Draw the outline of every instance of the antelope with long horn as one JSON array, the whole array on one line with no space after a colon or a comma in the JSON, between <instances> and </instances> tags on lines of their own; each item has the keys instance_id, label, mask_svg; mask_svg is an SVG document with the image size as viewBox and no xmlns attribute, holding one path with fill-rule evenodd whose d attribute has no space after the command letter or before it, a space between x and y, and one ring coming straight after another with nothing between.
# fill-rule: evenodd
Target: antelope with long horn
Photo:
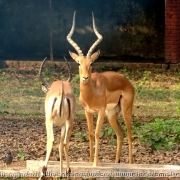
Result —
<instances>
[{"instance_id":1,"label":"antelope with long horn","mask_svg":"<svg viewBox=\"0 0 180 180\"><path fill-rule=\"evenodd\" d=\"M132 85L128 79L122 74L117 73L110 71L105 72L101 73L92 73L92 65L98 57L100 53L100 51L93 53L93 51L96 47L101 41L102 37L97 30L95 25L95 21L93 13L92 14L93 29L98 39L95 42L90 48L86 56L84 56L80 48L71 38L74 32L75 28L75 18L76 12L74 12L72 27L70 32L67 37L68 42L74 47L78 54L69 51L71 57L77 62L79 66L80 84L80 93L79 100L83 106L85 110L85 114L87 121L89 134L90 148L90 162L93 162L93 166L98 166L98 148L100 131L104 121L105 113L107 116L110 124L114 130L116 134L117 138L117 150L116 154L115 163L118 163L120 160L121 152L124 136L123 131L118 121L118 115L121 109L124 119L128 134L129 154L129 163L133 163L132 152L132 135L131 131L132 113L134 94L134 89ZM93 115L94 111L98 113L95 132L95 155L93 149L93 141L94 137L93 126ZM92 160L94 155L94 161Z\"/></svg>"},{"instance_id":2,"label":"antelope with long horn","mask_svg":"<svg viewBox=\"0 0 180 180\"><path fill-rule=\"evenodd\" d=\"M69 160L68 153L68 149L69 141L73 126L74 116L76 106L76 102L72 87L71 88L70 82L72 78L72 76L68 62L67 63L69 71L69 77L67 81L58 80L53 82L51 85L42 77L42 70L46 60L46 58L45 58L41 65L39 72L39 75L42 82L42 90L46 93L45 104L45 116L46 120L45 120L47 136L46 157L43 168L42 169L42 176L47 169L47 165L49 160L50 154L52 150L54 140L53 129L53 125L57 126L61 126L61 133L59 149L60 163L60 173L62 173L63 169L63 163L62 158L63 148L64 150L66 161L66 172L70 172Z\"/></svg>"}]
</instances>

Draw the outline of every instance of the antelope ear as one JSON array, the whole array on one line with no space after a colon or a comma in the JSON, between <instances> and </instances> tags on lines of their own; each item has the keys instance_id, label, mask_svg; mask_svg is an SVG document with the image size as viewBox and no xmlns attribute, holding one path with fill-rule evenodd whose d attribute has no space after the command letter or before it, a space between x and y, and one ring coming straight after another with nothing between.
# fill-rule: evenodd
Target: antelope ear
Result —
<instances>
[{"instance_id":1,"label":"antelope ear","mask_svg":"<svg viewBox=\"0 0 180 180\"><path fill-rule=\"evenodd\" d=\"M70 51L69 52L69 53L73 60L74 59L77 63L77 59L79 56L77 54Z\"/></svg>"},{"instance_id":2,"label":"antelope ear","mask_svg":"<svg viewBox=\"0 0 180 180\"><path fill-rule=\"evenodd\" d=\"M100 54L100 50L98 50L98 51L91 55L92 62L93 62L98 58Z\"/></svg>"}]
</instances>

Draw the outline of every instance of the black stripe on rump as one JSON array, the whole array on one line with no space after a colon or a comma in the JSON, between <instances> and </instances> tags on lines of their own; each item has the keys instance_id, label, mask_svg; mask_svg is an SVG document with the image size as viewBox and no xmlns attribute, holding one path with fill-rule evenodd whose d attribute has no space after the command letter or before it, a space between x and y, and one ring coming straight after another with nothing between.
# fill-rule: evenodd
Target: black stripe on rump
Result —
<instances>
[{"instance_id":1,"label":"black stripe on rump","mask_svg":"<svg viewBox=\"0 0 180 180\"><path fill-rule=\"evenodd\" d=\"M70 100L67 98L68 107L69 113L68 120L70 117Z\"/></svg>"},{"instance_id":2,"label":"black stripe on rump","mask_svg":"<svg viewBox=\"0 0 180 180\"><path fill-rule=\"evenodd\" d=\"M60 108L59 115L61 118L62 114L62 109L63 97L61 97L60 107L58 108Z\"/></svg>"},{"instance_id":3,"label":"black stripe on rump","mask_svg":"<svg viewBox=\"0 0 180 180\"><path fill-rule=\"evenodd\" d=\"M57 98L54 98L54 99L51 112L52 113L54 109L54 106L56 102Z\"/></svg>"}]
</instances>

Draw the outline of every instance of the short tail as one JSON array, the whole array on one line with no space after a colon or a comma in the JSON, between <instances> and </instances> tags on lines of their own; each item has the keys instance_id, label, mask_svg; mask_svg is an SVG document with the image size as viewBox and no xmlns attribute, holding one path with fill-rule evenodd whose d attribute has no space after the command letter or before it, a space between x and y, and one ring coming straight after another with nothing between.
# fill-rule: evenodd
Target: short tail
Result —
<instances>
[{"instance_id":1,"label":"short tail","mask_svg":"<svg viewBox=\"0 0 180 180\"><path fill-rule=\"evenodd\" d=\"M70 101L69 99L65 97L64 92L63 84L62 82L62 87L59 93L59 94L60 95L55 98L54 99L52 107L52 116L56 114L53 113L57 113L61 118L69 119L71 114L70 111L71 110Z\"/></svg>"}]
</instances>

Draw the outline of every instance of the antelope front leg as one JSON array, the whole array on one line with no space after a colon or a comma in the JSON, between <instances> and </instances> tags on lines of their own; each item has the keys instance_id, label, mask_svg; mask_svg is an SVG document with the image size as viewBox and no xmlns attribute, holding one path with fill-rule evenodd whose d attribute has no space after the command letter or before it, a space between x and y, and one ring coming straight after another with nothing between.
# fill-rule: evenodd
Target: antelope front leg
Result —
<instances>
[{"instance_id":1,"label":"antelope front leg","mask_svg":"<svg viewBox=\"0 0 180 180\"><path fill-rule=\"evenodd\" d=\"M105 108L102 108L99 110L98 117L96 125L95 136L95 153L93 166L96 167L98 164L98 151L99 137L102 125L103 125L104 120Z\"/></svg>"},{"instance_id":2,"label":"antelope front leg","mask_svg":"<svg viewBox=\"0 0 180 180\"><path fill-rule=\"evenodd\" d=\"M89 135L90 147L90 162L93 162L94 151L93 150L93 141L94 137L93 128L93 117L92 113L88 113L85 109L85 114L87 121Z\"/></svg>"}]
</instances>

